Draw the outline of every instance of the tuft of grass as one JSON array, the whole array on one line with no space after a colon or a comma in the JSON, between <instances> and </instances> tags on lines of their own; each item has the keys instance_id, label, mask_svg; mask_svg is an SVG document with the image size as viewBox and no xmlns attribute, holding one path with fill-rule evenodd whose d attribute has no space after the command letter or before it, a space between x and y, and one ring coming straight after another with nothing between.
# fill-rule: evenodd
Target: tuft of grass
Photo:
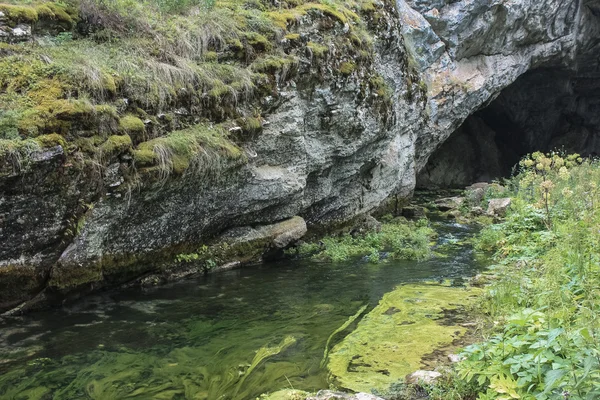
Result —
<instances>
[{"instance_id":1,"label":"tuft of grass","mask_svg":"<svg viewBox=\"0 0 600 400\"><path fill-rule=\"evenodd\" d=\"M329 50L329 47L318 43L312 42L307 42L307 47L310 51L313 57L317 58L321 58L325 56Z\"/></svg>"},{"instance_id":2,"label":"tuft of grass","mask_svg":"<svg viewBox=\"0 0 600 400\"><path fill-rule=\"evenodd\" d=\"M352 62L342 62L339 67L339 72L343 75L347 76L352 74L356 69L356 64Z\"/></svg>"},{"instance_id":3,"label":"tuft of grass","mask_svg":"<svg viewBox=\"0 0 600 400\"><path fill-rule=\"evenodd\" d=\"M211 126L200 124L184 130L171 132L169 135L141 143L133 153L135 161L141 165L153 164L158 167L162 177L165 178L171 174L182 174L189 171L197 173L207 173L218 171L225 160L244 161L245 157L241 149L232 142L227 139L227 131L219 126Z\"/></svg>"}]
</instances>

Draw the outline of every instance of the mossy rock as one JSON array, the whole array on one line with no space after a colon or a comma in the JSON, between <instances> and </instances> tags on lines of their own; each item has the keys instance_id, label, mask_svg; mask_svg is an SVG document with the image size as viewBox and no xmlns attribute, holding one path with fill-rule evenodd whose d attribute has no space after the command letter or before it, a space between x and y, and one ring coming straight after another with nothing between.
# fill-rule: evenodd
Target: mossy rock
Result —
<instances>
[{"instance_id":1,"label":"mossy rock","mask_svg":"<svg viewBox=\"0 0 600 400\"><path fill-rule=\"evenodd\" d=\"M35 140L39 143L41 147L45 148L49 148L54 147L59 145L65 148L67 144L63 136L58 134L54 133L52 134L42 135L35 138Z\"/></svg>"},{"instance_id":2,"label":"mossy rock","mask_svg":"<svg viewBox=\"0 0 600 400\"><path fill-rule=\"evenodd\" d=\"M145 125L141 119L133 115L126 115L119 120L119 127L122 132L130 134L137 134L145 132Z\"/></svg>"},{"instance_id":3,"label":"mossy rock","mask_svg":"<svg viewBox=\"0 0 600 400\"><path fill-rule=\"evenodd\" d=\"M360 321L356 329L330 351L328 367L334 386L359 392L369 392L373 389L383 390L421 367L421 359L435 350L449 345L466 332L466 328L449 323L439 324L445 310L454 310L472 303L482 290L474 288L460 288L434 284L410 284L401 286L384 296L377 306Z\"/></svg>"},{"instance_id":4,"label":"mossy rock","mask_svg":"<svg viewBox=\"0 0 600 400\"><path fill-rule=\"evenodd\" d=\"M100 150L103 156L107 156L111 157L118 154L123 153L132 147L132 141L130 135L112 135L100 146Z\"/></svg>"},{"instance_id":5,"label":"mossy rock","mask_svg":"<svg viewBox=\"0 0 600 400\"><path fill-rule=\"evenodd\" d=\"M33 23L37 21L39 17L37 10L31 6L27 6L4 4L0 4L0 11L4 13L8 19L9 23L17 23L21 22L28 23Z\"/></svg>"}]
</instances>

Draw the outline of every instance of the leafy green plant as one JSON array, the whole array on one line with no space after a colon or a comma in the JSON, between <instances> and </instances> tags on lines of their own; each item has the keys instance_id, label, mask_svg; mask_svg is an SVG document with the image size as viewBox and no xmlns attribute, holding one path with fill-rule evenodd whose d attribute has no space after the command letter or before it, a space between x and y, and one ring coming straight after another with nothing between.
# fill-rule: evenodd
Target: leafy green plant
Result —
<instances>
[{"instance_id":1,"label":"leafy green plant","mask_svg":"<svg viewBox=\"0 0 600 400\"><path fill-rule=\"evenodd\" d=\"M505 221L485 228L477 240L477 248L494 251L497 264L493 269L499 278L488 288L480 306L496 327L484 342L467 347L463 354L464 360L456 367L461 380L479 387L479 399L594 399L600 397L600 288L600 217L598 185L600 181L600 162L593 160L584 160L577 155L549 154L535 153L521 160L519 174L510 180L509 185L512 204Z\"/></svg>"},{"instance_id":2,"label":"leafy green plant","mask_svg":"<svg viewBox=\"0 0 600 400\"><path fill-rule=\"evenodd\" d=\"M409 222L398 220L394 220L382 224L380 232L372 231L363 235L353 236L349 234L344 234L340 236L329 236L321 239L320 243L304 243L297 250L299 254L311 254L313 258L335 262L340 262L355 257L366 257L371 263L378 263L386 258L418 260L426 259L432 255L430 242L435 232L428 225L428 221L424 219L416 222Z\"/></svg>"}]
</instances>

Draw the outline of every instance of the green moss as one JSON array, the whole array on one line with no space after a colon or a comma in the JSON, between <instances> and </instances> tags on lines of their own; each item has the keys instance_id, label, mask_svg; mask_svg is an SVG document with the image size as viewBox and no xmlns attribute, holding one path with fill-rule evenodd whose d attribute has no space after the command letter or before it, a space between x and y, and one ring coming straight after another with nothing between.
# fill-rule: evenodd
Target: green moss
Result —
<instances>
[{"instance_id":1,"label":"green moss","mask_svg":"<svg viewBox=\"0 0 600 400\"><path fill-rule=\"evenodd\" d=\"M353 73L356 69L356 64L351 62L342 62L339 68L339 72L344 75L347 76Z\"/></svg>"},{"instance_id":2,"label":"green moss","mask_svg":"<svg viewBox=\"0 0 600 400\"><path fill-rule=\"evenodd\" d=\"M372 389L383 390L421 367L422 358L437 349L449 345L456 339L465 333L465 328L446 323L439 324L445 310L453 310L471 304L482 291L474 288L458 288L432 284L410 284L402 286L384 296L377 306L358 323L357 328L340 343L333 348L329 355L328 367L336 387L370 393Z\"/></svg>"},{"instance_id":3,"label":"green moss","mask_svg":"<svg viewBox=\"0 0 600 400\"><path fill-rule=\"evenodd\" d=\"M0 4L0 9L8 18L10 22L19 22L32 23L38 21L38 14L35 8L30 6L26 6L5 4Z\"/></svg>"},{"instance_id":4,"label":"green moss","mask_svg":"<svg viewBox=\"0 0 600 400\"><path fill-rule=\"evenodd\" d=\"M237 121L239 125L245 133L254 134L259 133L262 129L262 119L259 115L259 117L246 117L238 119Z\"/></svg>"},{"instance_id":5,"label":"green moss","mask_svg":"<svg viewBox=\"0 0 600 400\"><path fill-rule=\"evenodd\" d=\"M130 135L112 135L100 146L100 150L103 155L108 156L112 156L116 154L122 153L126 151L132 147L132 141Z\"/></svg>"},{"instance_id":6,"label":"green moss","mask_svg":"<svg viewBox=\"0 0 600 400\"><path fill-rule=\"evenodd\" d=\"M74 25L77 14L77 10L71 7L60 4L48 2L40 5L36 6L36 10L40 19L47 18L55 20L64 23L69 27Z\"/></svg>"},{"instance_id":7,"label":"green moss","mask_svg":"<svg viewBox=\"0 0 600 400\"><path fill-rule=\"evenodd\" d=\"M361 5L360 9L361 9L362 12L367 13L372 13L376 11L376 5L374 1L364 1Z\"/></svg>"},{"instance_id":8,"label":"green moss","mask_svg":"<svg viewBox=\"0 0 600 400\"><path fill-rule=\"evenodd\" d=\"M62 266L53 268L50 279L47 284L48 287L56 288L60 290L68 289L72 289L82 285L98 282L103 280L101 265L91 263L84 268L77 266Z\"/></svg>"},{"instance_id":9,"label":"green moss","mask_svg":"<svg viewBox=\"0 0 600 400\"><path fill-rule=\"evenodd\" d=\"M154 165L157 159L155 154L152 149L145 148L143 149L137 149L132 151L132 153L136 166L144 167Z\"/></svg>"},{"instance_id":10,"label":"green moss","mask_svg":"<svg viewBox=\"0 0 600 400\"><path fill-rule=\"evenodd\" d=\"M371 87L371 90L375 92L377 96L382 98L385 100L390 100L392 96L392 90L387 84L384 79L381 75L374 75L369 79L369 83Z\"/></svg>"},{"instance_id":11,"label":"green moss","mask_svg":"<svg viewBox=\"0 0 600 400\"><path fill-rule=\"evenodd\" d=\"M280 80L294 78L298 63L298 46L283 45L279 39L284 35L288 41L300 41L300 34L286 31L290 25L307 14L316 21L326 19L321 30L326 41L330 36L327 32L334 24L329 19L349 25L348 31L333 38L335 46L349 51L354 59L362 63L362 58L356 54L359 50L368 54L365 25L353 10L360 9L361 2L287 0L280 7L263 0L233 1L220 1L209 10L201 9L189 13L157 8L155 2L121 1L103 3L102 7L85 11L95 13L104 24L102 33L96 32L89 37L62 35L51 38L52 45L27 43L17 46L0 44L0 101L6 111L0 117L4 138L28 137L56 133L72 143L80 136L106 135L118 132L130 134L136 143L143 139L133 135L145 132L139 120L156 119L154 134L165 134L176 126L184 126L192 121L166 121L156 116L182 107L192 110L198 121L232 122L242 118L259 98L273 93ZM0 4L0 8L12 22L56 21L49 27L68 30L79 20L77 2L29 1L8 0L8 4ZM185 156L173 155L173 170L189 169L190 164ZM308 47L315 57L324 57L329 50L320 43L310 43ZM261 131L256 120L248 120L245 129L254 132ZM152 160L147 151L142 158L146 164ZM118 121L117 107L120 114L130 112ZM85 147L96 145L96 140L85 143Z\"/></svg>"},{"instance_id":12,"label":"green moss","mask_svg":"<svg viewBox=\"0 0 600 400\"><path fill-rule=\"evenodd\" d=\"M297 8L293 9L289 9L282 11L275 11L268 13L269 16L274 23L279 27L285 30L291 22L298 20L302 16L306 14L306 10L301 10Z\"/></svg>"},{"instance_id":13,"label":"green moss","mask_svg":"<svg viewBox=\"0 0 600 400\"><path fill-rule=\"evenodd\" d=\"M0 303L6 304L20 300L36 291L38 291L41 284L41 278L33 267L24 265L9 265L3 265L0 269Z\"/></svg>"},{"instance_id":14,"label":"green moss","mask_svg":"<svg viewBox=\"0 0 600 400\"><path fill-rule=\"evenodd\" d=\"M107 91L110 95L115 95L117 91L117 85L114 77L106 72L102 72L101 77L101 82L103 89Z\"/></svg>"},{"instance_id":15,"label":"green moss","mask_svg":"<svg viewBox=\"0 0 600 400\"><path fill-rule=\"evenodd\" d=\"M78 120L93 115L95 112L95 108L88 100L70 99L67 100L59 99L58 100L44 104L40 110L46 109L51 112L54 117L65 120Z\"/></svg>"},{"instance_id":16,"label":"green moss","mask_svg":"<svg viewBox=\"0 0 600 400\"><path fill-rule=\"evenodd\" d=\"M214 51L208 51L204 53L203 54L203 60L207 62L214 62L218 60L218 53Z\"/></svg>"},{"instance_id":17,"label":"green moss","mask_svg":"<svg viewBox=\"0 0 600 400\"><path fill-rule=\"evenodd\" d=\"M95 105L95 113L100 116L104 116L114 118L112 119L116 119L118 118L118 114L116 109L114 106L105 104Z\"/></svg>"},{"instance_id":18,"label":"green moss","mask_svg":"<svg viewBox=\"0 0 600 400\"><path fill-rule=\"evenodd\" d=\"M345 24L349 22L349 19L353 21L358 21L359 19L358 15L352 11L344 7L338 7L331 3L327 4L319 3L309 3L301 6L300 8L307 11L310 10L319 10L324 14L336 20L342 24Z\"/></svg>"},{"instance_id":19,"label":"green moss","mask_svg":"<svg viewBox=\"0 0 600 400\"><path fill-rule=\"evenodd\" d=\"M289 68L293 67L297 64L297 60L295 57L287 55L284 56L270 55L263 58L256 60L251 66L254 71L264 73L275 73L280 70L284 68Z\"/></svg>"},{"instance_id":20,"label":"green moss","mask_svg":"<svg viewBox=\"0 0 600 400\"><path fill-rule=\"evenodd\" d=\"M313 42L309 42L308 41L307 46L311 51L313 56L317 58L321 58L329 51L329 47Z\"/></svg>"},{"instance_id":21,"label":"green moss","mask_svg":"<svg viewBox=\"0 0 600 400\"><path fill-rule=\"evenodd\" d=\"M126 115L119 120L119 126L121 131L127 133L133 134L145 132L145 125L141 119L133 115Z\"/></svg>"},{"instance_id":22,"label":"green moss","mask_svg":"<svg viewBox=\"0 0 600 400\"><path fill-rule=\"evenodd\" d=\"M262 52L269 51L272 47L271 41L264 36L256 32L248 32L244 34L245 41L257 51Z\"/></svg>"},{"instance_id":23,"label":"green moss","mask_svg":"<svg viewBox=\"0 0 600 400\"><path fill-rule=\"evenodd\" d=\"M296 33L290 33L292 34L287 34L283 37L286 37L284 38L290 41L295 41L299 39L300 38L300 34Z\"/></svg>"},{"instance_id":24,"label":"green moss","mask_svg":"<svg viewBox=\"0 0 600 400\"><path fill-rule=\"evenodd\" d=\"M35 138L35 139L42 147L46 148L50 148L59 145L66 149L67 144L63 136L55 133L53 134L42 135Z\"/></svg>"}]
</instances>

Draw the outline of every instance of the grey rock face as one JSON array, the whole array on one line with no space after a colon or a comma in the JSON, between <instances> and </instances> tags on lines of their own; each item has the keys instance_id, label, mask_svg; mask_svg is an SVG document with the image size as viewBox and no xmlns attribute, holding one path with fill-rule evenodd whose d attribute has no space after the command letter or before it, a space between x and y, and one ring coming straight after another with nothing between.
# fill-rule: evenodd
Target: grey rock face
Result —
<instances>
[{"instance_id":1,"label":"grey rock face","mask_svg":"<svg viewBox=\"0 0 600 400\"><path fill-rule=\"evenodd\" d=\"M2 222L0 264L0 284L14 287L17 293L0 300L0 309L30 297L45 286L48 293L67 292L81 286L96 288L110 282L119 283L148 272L177 253L203 244L231 229L269 225L300 215L309 226L344 221L372 210L391 195L410 196L419 173L432 155L473 112L488 104L527 71L542 68L577 68L593 79L598 70L598 0L459 0L397 0L395 14L385 15L375 29L375 67L392 92L391 107L384 113L361 94L362 77L359 72L344 78L327 75L308 90L292 81L279 88L280 99L264 99L270 108L262 135L245 144L249 162L244 165L223 165L212 178L191 173L158 186L122 193L123 177L118 163L111 165L101 179L91 180L85 173L73 174L60 155L38 162L30 170L0 175ZM27 287L18 279L7 279L15 271L33 271L35 285ZM297 225L292 234L285 234L275 241L284 247L304 230ZM458 145L455 156L467 158ZM475 124L474 133L485 129Z\"/></svg>"},{"instance_id":2,"label":"grey rock face","mask_svg":"<svg viewBox=\"0 0 600 400\"><path fill-rule=\"evenodd\" d=\"M600 2L596 0L566 2L545 1L535 2L493 2L493 7L484 12L490 17L501 11L505 14L506 26L491 23L479 24L475 22L456 36L460 40L450 40L448 47L460 64L469 59L483 58L497 62L489 79L499 82L509 76L514 80L516 70L518 78L503 91L488 97L481 109L468 118L434 154L418 178L419 186L462 186L478 179L488 180L508 175L521 156L530 152L560 149L585 155L600 155L600 120L597 106L600 102L600 71L598 57L600 46ZM429 18L436 32L447 32L448 26L457 26L455 16L450 10L461 13L480 2L457 2L450 6L443 7L435 18ZM477 25L483 42L479 44L469 33ZM488 48L500 39L506 46L491 52ZM487 55L472 55L475 44ZM524 65L529 70L523 74L521 69ZM495 33L490 34L486 29L493 29ZM414 2L423 7L423 2ZM463 3L472 3L467 8Z\"/></svg>"},{"instance_id":3,"label":"grey rock face","mask_svg":"<svg viewBox=\"0 0 600 400\"><path fill-rule=\"evenodd\" d=\"M500 198L498 199L491 199L488 204L487 214L489 215L502 217L506 215L506 212L511 203L511 198Z\"/></svg>"}]
</instances>

